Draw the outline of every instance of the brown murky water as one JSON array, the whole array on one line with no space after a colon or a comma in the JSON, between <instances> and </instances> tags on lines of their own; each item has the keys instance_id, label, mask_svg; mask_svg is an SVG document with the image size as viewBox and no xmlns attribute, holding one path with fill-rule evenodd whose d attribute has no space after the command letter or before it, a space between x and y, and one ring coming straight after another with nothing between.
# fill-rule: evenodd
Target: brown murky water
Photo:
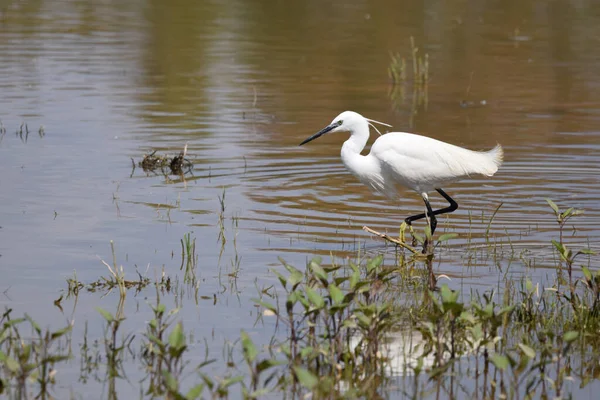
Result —
<instances>
[{"instance_id":1,"label":"brown murky water","mask_svg":"<svg viewBox=\"0 0 600 400\"><path fill-rule=\"evenodd\" d=\"M460 209L442 222L442 229L460 234L439 257L438 270L458 278L455 283L461 287L495 285L499 278L493 262L466 260L462 251L468 242L484 243L488 219L502 202L491 229L492 236L507 243L508 236L516 254L526 251L541 259L534 270L517 259L510 263L510 271L519 275L551 274L553 262L548 242L558 234L546 198L587 211L568 230L569 241L598 248L600 217L600 7L593 1L423 2L358 1L354 2L244 2L224 1L127 1L0 2L0 119L7 131L0 139L0 233L1 303L47 323L70 318L51 304L66 287L65 278L76 272L79 280L92 281L107 272L95 256L110 259L109 240L115 240L118 259L133 276L136 268L152 276L164 266L167 273L178 274L181 236L190 230L197 239L201 295L212 298L196 305L191 293L183 293L174 300L198 337L211 337L218 347L228 338L237 337L240 328L259 331L249 299L256 296L256 289L274 282L267 269L278 264L278 255L298 266L313 254L345 256L362 246L373 252L390 250L361 230L363 225L394 233L405 216L422 211L420 198L409 190L395 203L372 194L345 171L338 157L345 134L330 135L301 148L297 144L347 109L393 125L395 130L416 132L476 150L502 143L506 162L493 179L472 179L445 189L460 203ZM387 70L392 52L410 59L410 36L429 61L428 101L419 103L411 77L397 89L403 96L392 98ZM170 180L131 169L131 160L152 149L176 154L187 142L195 176ZM90 315L96 306L114 308L116 295L80 297L74 316L78 320L90 319L91 332L103 323ZM126 309L131 326L148 319L144 302L154 291L129 297ZM221 247L218 222L223 193L226 243ZM26 141L15 133L23 121L30 132ZM239 266L237 280L226 276Z\"/></svg>"}]
</instances>

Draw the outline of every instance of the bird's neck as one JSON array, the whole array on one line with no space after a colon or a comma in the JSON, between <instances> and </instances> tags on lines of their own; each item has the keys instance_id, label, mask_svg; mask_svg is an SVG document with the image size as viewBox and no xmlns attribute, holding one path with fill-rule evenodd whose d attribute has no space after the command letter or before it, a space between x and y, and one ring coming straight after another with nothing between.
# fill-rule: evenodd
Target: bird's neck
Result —
<instances>
[{"instance_id":1,"label":"bird's neck","mask_svg":"<svg viewBox=\"0 0 600 400\"><path fill-rule=\"evenodd\" d=\"M357 162L360 163L360 159L364 157L360 154L366 145L369 138L369 129L365 120L364 126L362 126L357 130L351 133L350 138L344 142L341 151L341 157L343 162L347 169L356 174L357 172Z\"/></svg>"}]
</instances>

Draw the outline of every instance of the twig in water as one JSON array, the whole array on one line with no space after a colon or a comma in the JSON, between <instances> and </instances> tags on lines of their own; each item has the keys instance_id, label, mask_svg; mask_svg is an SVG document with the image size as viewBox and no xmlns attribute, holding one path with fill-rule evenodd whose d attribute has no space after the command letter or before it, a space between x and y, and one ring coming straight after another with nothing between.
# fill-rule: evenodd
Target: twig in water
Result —
<instances>
[{"instance_id":1,"label":"twig in water","mask_svg":"<svg viewBox=\"0 0 600 400\"><path fill-rule=\"evenodd\" d=\"M419 253L416 249L409 245L384 233L381 233L374 230L366 226L363 226L363 230L364 230L369 233L376 235L383 239L393 243L402 247L410 251L414 254Z\"/></svg>"}]
</instances>

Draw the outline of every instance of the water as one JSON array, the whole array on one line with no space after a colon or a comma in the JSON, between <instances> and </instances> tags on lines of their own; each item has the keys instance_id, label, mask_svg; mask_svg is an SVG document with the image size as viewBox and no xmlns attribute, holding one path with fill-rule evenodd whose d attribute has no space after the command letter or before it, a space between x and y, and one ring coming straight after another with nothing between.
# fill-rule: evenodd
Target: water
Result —
<instances>
[{"instance_id":1,"label":"water","mask_svg":"<svg viewBox=\"0 0 600 400\"><path fill-rule=\"evenodd\" d=\"M484 288L496 285L500 276L493 262L465 260L462 250L469 241L484 243L487 221L502 202L489 233L498 240L509 238L516 253L527 250L540 260L531 269L518 260L509 265L515 275L551 276L555 264L548 242L557 236L556 224L544 198L586 210L566 231L570 242L595 248L600 235L600 89L597 5L588 1L440 2L409 1L402 5L387 1L281 3L272 1L253 4L222 0L199 2L181 0L168 6L154 0L126 2L4 2L0 4L0 118L7 132L0 140L0 231L1 305L32 315L40 324L54 326L74 317L76 334L89 320L91 336L98 337L102 324L93 308L115 309L117 295L81 294L71 316L72 300L62 312L52 304L66 289L67 276L89 283L108 273L97 257L111 261L109 240L116 242L117 259L132 280L136 269L154 278L163 271L172 276L179 274L181 239L187 231L196 237L200 280L198 302L189 291L167 301L182 306L181 317L197 338L209 338L218 355L224 341L237 339L241 328L258 335L271 325L255 325L256 311L249 300L275 281L269 269L279 266L278 256L299 267L314 254L344 258L362 246L371 252L390 251L360 229L365 225L395 234L402 219L423 209L419 196L409 191L395 203L372 194L343 169L338 155L345 134L329 135L300 149L299 142L328 124L339 112L348 109L393 125L395 130L415 132L474 149L504 145L506 162L493 179L476 178L445 189L460 203L460 209L442 222L440 229L459 233L435 268L456 278L459 286ZM187 144L195 173L184 178L149 175L131 165L152 149L176 155ZM421 55L428 54L430 70L426 104L417 104L411 79L410 40L412 35ZM409 59L403 100L391 101L387 69L392 51ZM146 302L155 298L153 288L127 297L126 316L131 331L150 318ZM224 194L224 246L219 238L220 200ZM30 132L26 142L14 134L23 121ZM239 267L236 279L227 276Z\"/></svg>"}]
</instances>

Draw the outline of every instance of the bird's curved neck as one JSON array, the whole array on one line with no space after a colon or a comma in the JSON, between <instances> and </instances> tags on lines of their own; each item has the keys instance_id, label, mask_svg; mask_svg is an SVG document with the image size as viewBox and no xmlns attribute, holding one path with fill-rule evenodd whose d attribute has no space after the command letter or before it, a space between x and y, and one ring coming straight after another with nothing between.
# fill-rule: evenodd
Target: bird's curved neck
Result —
<instances>
[{"instance_id":1,"label":"bird's curved neck","mask_svg":"<svg viewBox=\"0 0 600 400\"><path fill-rule=\"evenodd\" d=\"M369 128L367 122L363 121L356 129L352 131L349 139L344 142L341 151L341 158L346 167L352 171L354 166L355 166L353 161L358 158L362 158L361 154L360 154L366 145L369 138Z\"/></svg>"}]
</instances>

